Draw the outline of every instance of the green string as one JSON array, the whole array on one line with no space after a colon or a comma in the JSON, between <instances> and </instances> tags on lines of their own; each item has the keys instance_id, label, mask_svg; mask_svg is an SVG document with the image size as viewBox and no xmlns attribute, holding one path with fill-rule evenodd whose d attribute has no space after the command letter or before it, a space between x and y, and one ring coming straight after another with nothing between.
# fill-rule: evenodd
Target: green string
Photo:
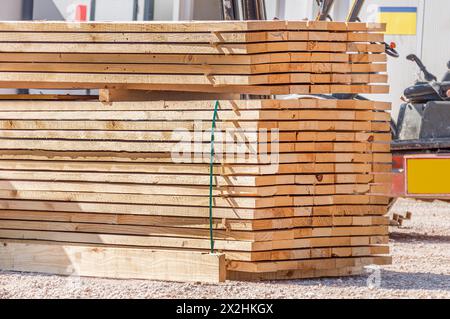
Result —
<instances>
[{"instance_id":1,"label":"green string","mask_svg":"<svg viewBox=\"0 0 450 319\"><path fill-rule=\"evenodd\" d=\"M214 251L213 227L213 219L212 215L213 211L212 207L213 205L213 173L214 151L214 142L215 140L214 135L216 124L216 120L218 109L219 103L218 99L215 104L212 122L211 137L210 161L210 174L209 197L209 220L210 242L210 252L213 253Z\"/></svg>"}]
</instances>

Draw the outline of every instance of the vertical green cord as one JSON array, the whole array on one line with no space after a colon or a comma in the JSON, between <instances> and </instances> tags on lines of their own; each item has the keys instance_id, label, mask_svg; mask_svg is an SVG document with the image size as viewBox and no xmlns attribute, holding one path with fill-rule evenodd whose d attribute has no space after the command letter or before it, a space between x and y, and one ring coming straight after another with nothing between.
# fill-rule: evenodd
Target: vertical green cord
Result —
<instances>
[{"instance_id":1,"label":"vertical green cord","mask_svg":"<svg viewBox=\"0 0 450 319\"><path fill-rule=\"evenodd\" d=\"M212 214L213 210L212 211L213 197L213 174L214 152L214 142L215 140L214 135L216 124L216 120L218 109L219 103L218 99L215 104L212 122L211 137L210 161L210 174L209 197L209 217L210 245L210 252L213 253L214 251L213 227L213 218Z\"/></svg>"}]
</instances>

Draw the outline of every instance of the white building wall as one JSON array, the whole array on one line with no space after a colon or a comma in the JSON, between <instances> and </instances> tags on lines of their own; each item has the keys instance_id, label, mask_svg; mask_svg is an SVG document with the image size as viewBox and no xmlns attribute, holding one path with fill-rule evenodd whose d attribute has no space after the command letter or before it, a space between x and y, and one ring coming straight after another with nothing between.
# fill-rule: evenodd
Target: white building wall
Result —
<instances>
[{"instance_id":1,"label":"white building wall","mask_svg":"<svg viewBox=\"0 0 450 319\"><path fill-rule=\"evenodd\" d=\"M22 8L22 1L2 0L0 0L0 20L21 20Z\"/></svg>"},{"instance_id":2,"label":"white building wall","mask_svg":"<svg viewBox=\"0 0 450 319\"><path fill-rule=\"evenodd\" d=\"M450 58L450 1L436 0L421 0L425 1L424 14L423 40L420 54L429 71L436 75L440 80L446 71L446 65Z\"/></svg>"},{"instance_id":3,"label":"white building wall","mask_svg":"<svg viewBox=\"0 0 450 319\"><path fill-rule=\"evenodd\" d=\"M313 11L313 5L315 2L315 0L285 0L285 20L295 20L312 19L314 18ZM268 1L275 1L273 0L265 0Z\"/></svg>"},{"instance_id":4,"label":"white building wall","mask_svg":"<svg viewBox=\"0 0 450 319\"><path fill-rule=\"evenodd\" d=\"M111 21L129 21L133 19L133 14L134 4L132 0L126 0L128 1L120 0L96 0L95 18L96 20Z\"/></svg>"},{"instance_id":5,"label":"white building wall","mask_svg":"<svg viewBox=\"0 0 450 319\"><path fill-rule=\"evenodd\" d=\"M168 21L172 20L173 16L173 12L174 2L173 0L155 0L154 11L154 20L161 21Z\"/></svg>"}]
</instances>

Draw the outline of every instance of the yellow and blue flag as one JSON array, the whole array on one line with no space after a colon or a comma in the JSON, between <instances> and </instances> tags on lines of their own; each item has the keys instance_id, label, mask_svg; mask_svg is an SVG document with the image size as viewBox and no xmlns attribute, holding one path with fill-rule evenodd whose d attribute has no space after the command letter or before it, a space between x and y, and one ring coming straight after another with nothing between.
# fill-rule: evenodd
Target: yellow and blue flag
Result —
<instances>
[{"instance_id":1,"label":"yellow and blue flag","mask_svg":"<svg viewBox=\"0 0 450 319\"><path fill-rule=\"evenodd\" d=\"M416 35L417 17L417 7L379 7L378 14L378 22L382 23L386 23L386 34L401 35Z\"/></svg>"}]
</instances>

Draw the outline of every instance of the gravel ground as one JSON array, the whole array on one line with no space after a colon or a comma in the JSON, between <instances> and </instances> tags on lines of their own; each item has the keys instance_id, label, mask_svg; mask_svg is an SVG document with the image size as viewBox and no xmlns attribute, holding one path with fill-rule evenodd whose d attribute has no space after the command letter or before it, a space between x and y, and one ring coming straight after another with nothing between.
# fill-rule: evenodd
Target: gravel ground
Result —
<instances>
[{"instance_id":1,"label":"gravel ground","mask_svg":"<svg viewBox=\"0 0 450 319\"><path fill-rule=\"evenodd\" d=\"M177 283L137 280L119 280L88 278L76 278L23 273L0 272L0 298L450 298L450 204L441 202L428 203L401 199L394 205L392 211L403 214L407 211L413 212L412 220L404 222L402 227L392 227L391 232L391 246L393 258L393 265L369 269L367 274L354 277L333 278L306 280L296 280L276 282L228 282L216 285Z\"/></svg>"}]
</instances>

